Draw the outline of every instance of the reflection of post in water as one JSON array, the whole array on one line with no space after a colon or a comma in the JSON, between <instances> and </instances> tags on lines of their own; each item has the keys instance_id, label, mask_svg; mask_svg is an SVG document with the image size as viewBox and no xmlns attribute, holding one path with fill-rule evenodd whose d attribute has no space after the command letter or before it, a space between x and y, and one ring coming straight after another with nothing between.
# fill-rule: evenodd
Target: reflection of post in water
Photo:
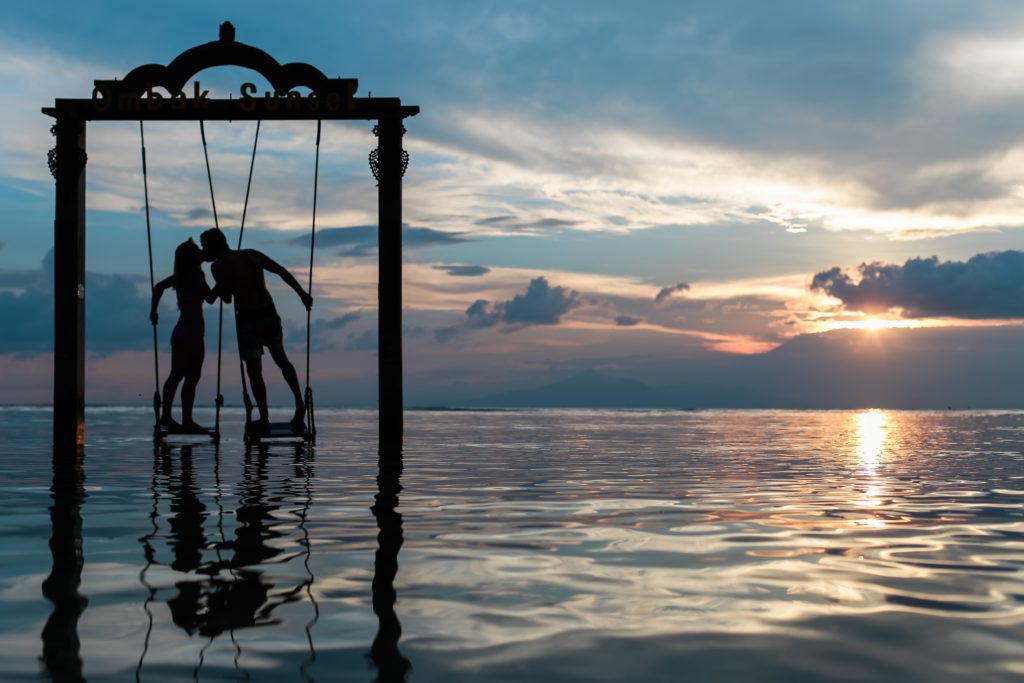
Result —
<instances>
[{"instance_id":1,"label":"reflection of post in water","mask_svg":"<svg viewBox=\"0 0 1024 683\"><path fill-rule=\"evenodd\" d=\"M81 449L61 449L55 447L53 458L53 477L51 491L53 503L50 508L51 526L50 548L52 559L51 572L42 585L43 595L53 603L53 609L42 630L42 662L49 677L55 681L83 681L79 638L77 632L78 621L88 602L78 591L84 564L81 507L86 497L82 464L84 454Z\"/></svg>"},{"instance_id":2,"label":"reflection of post in water","mask_svg":"<svg viewBox=\"0 0 1024 683\"><path fill-rule=\"evenodd\" d=\"M401 625L394 608L397 596L394 587L394 581L398 568L398 554L403 542L402 516L397 510L401 488L402 456L399 449L396 454L380 452L378 463L378 490L372 510L378 526L378 549L375 556L372 596L373 609L378 618L379 627L371 647L370 657L378 672L377 681L384 683L403 681L412 664L400 652L398 645L401 634Z\"/></svg>"},{"instance_id":3,"label":"reflection of post in water","mask_svg":"<svg viewBox=\"0 0 1024 683\"><path fill-rule=\"evenodd\" d=\"M309 511L312 505L312 485L314 454L312 443L296 444L293 462L295 479L303 481L303 505L299 513L299 527L302 533L303 561L307 576L306 580L300 588L304 590L313 610L312 618L306 623L305 628L310 655L300 666L299 670L305 681L313 681L307 670L315 663L317 655L313 638L313 630L320 618L319 606L312 589L315 581L315 576L310 565L312 546L307 525Z\"/></svg>"},{"instance_id":4,"label":"reflection of post in water","mask_svg":"<svg viewBox=\"0 0 1024 683\"><path fill-rule=\"evenodd\" d=\"M159 532L159 495L157 485L158 472L163 471L165 475L170 472L169 457L170 449L161 441L154 441L153 470L150 487L152 499L150 514L151 531L139 539L143 546L146 564L139 574L139 579L148 592L143 607L147 617L147 628L142 650L135 672L135 680L139 682L143 663L148 652L153 626L153 616L150 606L156 597L157 591L156 587L149 583L147 575L149 571L155 563L155 553L152 543ZM161 467L165 461L166 466Z\"/></svg>"}]
</instances>

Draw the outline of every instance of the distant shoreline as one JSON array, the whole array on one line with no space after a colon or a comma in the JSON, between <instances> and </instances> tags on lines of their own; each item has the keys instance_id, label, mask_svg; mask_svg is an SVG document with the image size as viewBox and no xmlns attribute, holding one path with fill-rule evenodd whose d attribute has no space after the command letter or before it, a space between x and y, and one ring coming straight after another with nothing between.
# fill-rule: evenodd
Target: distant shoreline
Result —
<instances>
[{"instance_id":1,"label":"distant shoreline","mask_svg":"<svg viewBox=\"0 0 1024 683\"><path fill-rule=\"evenodd\" d=\"M1024 406L1013 407L905 407L866 406L820 407L679 407L652 406L648 407L634 406L624 407L602 406L509 406L496 407L429 406L411 406L404 409L408 413L493 413L535 411L664 412L694 413L699 412L842 412L874 410L892 412L1023 412ZM86 404L86 410L116 410L151 411L153 407L143 404ZM52 411L52 404L0 404L0 410L19 410ZM317 410L376 412L376 408L361 406L329 406L319 406ZM224 410L243 411L244 405L224 405ZM199 410L214 410L214 405L196 405ZM270 410L289 410L289 406L271 406Z\"/></svg>"}]
</instances>

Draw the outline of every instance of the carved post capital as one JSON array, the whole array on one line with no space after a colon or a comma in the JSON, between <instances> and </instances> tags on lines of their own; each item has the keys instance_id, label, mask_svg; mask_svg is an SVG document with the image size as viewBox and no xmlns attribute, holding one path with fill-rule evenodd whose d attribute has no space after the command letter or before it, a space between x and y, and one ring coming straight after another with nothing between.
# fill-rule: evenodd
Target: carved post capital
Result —
<instances>
[{"instance_id":1,"label":"carved post capital","mask_svg":"<svg viewBox=\"0 0 1024 683\"><path fill-rule=\"evenodd\" d=\"M47 153L47 165L52 176L56 179L60 165L66 161L70 162L76 176L81 173L87 162L88 158L86 152L76 146L73 155L68 155L68 160L64 159L62 154L58 151L61 147L61 135L66 134L72 134L76 132L81 123L77 121L71 122L59 121L51 126L50 133L58 138L57 143ZM64 127L73 127L71 131Z\"/></svg>"},{"instance_id":2,"label":"carved post capital","mask_svg":"<svg viewBox=\"0 0 1024 683\"><path fill-rule=\"evenodd\" d=\"M375 179L379 182L380 178L380 147L379 146L369 153L368 160L371 171ZM407 150L401 149L400 176L403 178L408 167L410 156ZM379 124L373 127L372 131L375 137L380 137L380 128ZM406 129L403 125L399 125L398 131L400 136L404 136Z\"/></svg>"}]
</instances>

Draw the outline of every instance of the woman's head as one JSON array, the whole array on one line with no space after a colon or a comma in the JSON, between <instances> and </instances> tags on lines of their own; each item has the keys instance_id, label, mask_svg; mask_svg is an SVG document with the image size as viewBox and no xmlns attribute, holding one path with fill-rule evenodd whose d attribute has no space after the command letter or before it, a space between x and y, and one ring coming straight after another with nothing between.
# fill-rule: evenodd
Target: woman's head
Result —
<instances>
[{"instance_id":1,"label":"woman's head","mask_svg":"<svg viewBox=\"0 0 1024 683\"><path fill-rule=\"evenodd\" d=\"M203 261L202 250L190 238L178 246L175 251L174 264L174 274L175 282L174 286L180 301L182 297L190 298L196 296L203 280L201 265Z\"/></svg>"},{"instance_id":2,"label":"woman's head","mask_svg":"<svg viewBox=\"0 0 1024 683\"><path fill-rule=\"evenodd\" d=\"M201 249L190 238L182 243L176 248L174 258L174 275L179 278L187 272L199 267L203 261Z\"/></svg>"}]
</instances>

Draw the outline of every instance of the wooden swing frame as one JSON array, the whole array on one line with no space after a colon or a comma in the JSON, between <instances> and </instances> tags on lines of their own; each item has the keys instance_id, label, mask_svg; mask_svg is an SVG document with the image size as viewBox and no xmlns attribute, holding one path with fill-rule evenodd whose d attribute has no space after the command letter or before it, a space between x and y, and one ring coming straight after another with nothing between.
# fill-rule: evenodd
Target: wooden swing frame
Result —
<instances>
[{"instance_id":1,"label":"wooden swing frame","mask_svg":"<svg viewBox=\"0 0 1024 683\"><path fill-rule=\"evenodd\" d=\"M306 63L280 63L262 50L236 41L234 27L227 22L220 27L220 39L188 49L166 65L150 64L135 68L120 80L97 80L90 99L59 99L42 111L56 120L51 130L57 141L47 158L56 183L54 235L54 362L53 439L55 450L83 447L85 438L85 383L86 123L90 121L343 120L374 120L378 147L370 153L370 165L378 184L378 347L379 451L400 453L403 433L402 339L402 179L409 157L402 148L403 120L419 113L419 107L403 105L399 98L354 97L359 82L352 78L328 78L318 69ZM212 99L196 80L189 90L188 83L199 71L218 66L237 66L257 71L275 89L257 97L255 84L242 84L239 98ZM296 88L308 88L308 94L296 93Z\"/></svg>"}]
</instances>

